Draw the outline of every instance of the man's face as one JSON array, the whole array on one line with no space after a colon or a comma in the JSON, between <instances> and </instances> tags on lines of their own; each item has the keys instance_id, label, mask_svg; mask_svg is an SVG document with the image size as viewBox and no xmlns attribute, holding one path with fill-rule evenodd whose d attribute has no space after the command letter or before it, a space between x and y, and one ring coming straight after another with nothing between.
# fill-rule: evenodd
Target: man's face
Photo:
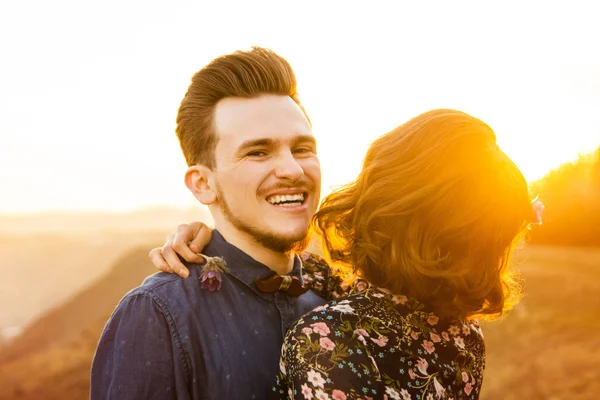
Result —
<instances>
[{"instance_id":1,"label":"man's face","mask_svg":"<svg viewBox=\"0 0 600 400\"><path fill-rule=\"evenodd\" d=\"M291 250L298 243L306 238L312 216L318 207L321 181L320 165L316 152L316 143L310 126L300 107L288 96L264 95L253 99L237 98L227 98L217 103L214 120L218 142L215 152L216 163L213 176L219 203L218 213L238 231L251 235L253 239L269 249L282 252Z\"/></svg>"}]
</instances>

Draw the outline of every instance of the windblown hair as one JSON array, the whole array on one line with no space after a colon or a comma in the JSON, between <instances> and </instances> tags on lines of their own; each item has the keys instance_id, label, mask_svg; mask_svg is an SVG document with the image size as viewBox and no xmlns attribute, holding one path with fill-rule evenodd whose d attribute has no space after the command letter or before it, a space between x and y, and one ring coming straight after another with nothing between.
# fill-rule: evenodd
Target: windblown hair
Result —
<instances>
[{"instance_id":1,"label":"windblown hair","mask_svg":"<svg viewBox=\"0 0 600 400\"><path fill-rule=\"evenodd\" d=\"M526 231L533 214L526 180L516 165L497 145L495 133L486 123L460 111L441 109L421 114L374 141L365 157L362 170L357 180L332 192L323 202L313 221L317 232L322 236L326 253L332 262L380 287L415 298L428 306L440 316L493 319L512 307L520 298L520 286L508 267L511 251Z\"/></svg>"},{"instance_id":2,"label":"windblown hair","mask_svg":"<svg viewBox=\"0 0 600 400\"><path fill-rule=\"evenodd\" d=\"M214 126L213 118L215 107L220 100L230 97L252 98L266 94L270 94L290 96L300 107L306 115L296 91L296 80L294 72L286 60L272 51L264 48L254 47L248 51L239 51L216 58L194 75L178 111L176 132L188 166L202 164L212 169L215 165L215 150L218 139Z\"/></svg>"}]
</instances>

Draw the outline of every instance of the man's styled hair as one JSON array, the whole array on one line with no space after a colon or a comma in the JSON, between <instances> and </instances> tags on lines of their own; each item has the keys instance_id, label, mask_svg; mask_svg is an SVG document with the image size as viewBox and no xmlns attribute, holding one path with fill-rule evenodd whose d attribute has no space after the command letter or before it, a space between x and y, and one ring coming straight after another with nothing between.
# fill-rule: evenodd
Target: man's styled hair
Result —
<instances>
[{"instance_id":1,"label":"man's styled hair","mask_svg":"<svg viewBox=\"0 0 600 400\"><path fill-rule=\"evenodd\" d=\"M497 146L495 132L482 121L462 112L453 110L434 110L420 115L377 139L368 150L358 179L328 195L314 218L316 229L324 238L324 247L333 262L379 286L417 299L439 315L463 318L495 318L511 307L519 297L520 287L508 268L511 251L533 218L527 182L513 161Z\"/></svg>"},{"instance_id":2,"label":"man's styled hair","mask_svg":"<svg viewBox=\"0 0 600 400\"><path fill-rule=\"evenodd\" d=\"M203 68L195 73L178 110L176 132L188 166L202 164L212 169L215 165L215 150L218 139L215 129L213 119L215 107L220 100L230 97L252 98L265 94L270 94L290 96L300 107L306 116L296 91L296 80L294 72L286 60L269 49L254 47L247 51L239 51L216 58Z\"/></svg>"}]
</instances>

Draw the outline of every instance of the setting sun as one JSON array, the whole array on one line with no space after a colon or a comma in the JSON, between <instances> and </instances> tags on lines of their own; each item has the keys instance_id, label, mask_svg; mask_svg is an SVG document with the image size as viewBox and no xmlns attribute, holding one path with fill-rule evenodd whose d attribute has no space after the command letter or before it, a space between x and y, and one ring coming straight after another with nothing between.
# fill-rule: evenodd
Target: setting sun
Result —
<instances>
[{"instance_id":1,"label":"setting sun","mask_svg":"<svg viewBox=\"0 0 600 400\"><path fill-rule=\"evenodd\" d=\"M600 71L594 41L600 34L592 13L570 5L569 13L579 16L577 22L570 22L561 6L520 4L518 16L511 8L473 3L461 10L443 2L436 4L437 13L429 12L431 5L352 7L340 2L305 4L292 10L277 2L236 3L236 15L229 14L227 4L182 2L170 8L139 2L119 3L119 14L107 6L86 6L73 0L56 3L37 2L34 13L26 3L3 4L1 34L12 39L4 45L4 56L13 63L2 63L0 78L0 123L1 213L62 209L124 210L156 205L188 205L196 203L183 184L185 165L174 134L176 110L193 73L217 55L253 45L268 46L289 59L296 72L301 96L313 123L323 168L324 192L355 177L371 140L421 112L435 108L457 108L488 122L497 133L499 145L514 159L529 180L538 179L551 169L600 146ZM535 32L531 31L531 16L543 13L545 18L535 18Z\"/></svg>"}]
</instances>

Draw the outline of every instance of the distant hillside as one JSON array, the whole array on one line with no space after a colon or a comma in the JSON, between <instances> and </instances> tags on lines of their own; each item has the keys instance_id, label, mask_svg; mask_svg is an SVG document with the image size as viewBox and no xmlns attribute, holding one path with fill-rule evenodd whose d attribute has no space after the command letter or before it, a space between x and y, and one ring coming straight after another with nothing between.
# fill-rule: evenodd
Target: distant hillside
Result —
<instances>
[{"instance_id":1,"label":"distant hillside","mask_svg":"<svg viewBox=\"0 0 600 400\"><path fill-rule=\"evenodd\" d=\"M142 282L144 278L156 271L146 256L151 246L146 246L133 249L117 261L107 274L100 278L91 286L61 306L49 312L37 320L20 336L0 351L0 399L83 399L89 397L89 369L94 350L104 325L120 298L128 291Z\"/></svg>"},{"instance_id":2,"label":"distant hillside","mask_svg":"<svg viewBox=\"0 0 600 400\"><path fill-rule=\"evenodd\" d=\"M1 278L0 291L0 334L5 334L25 328L31 321L50 309L62 303L104 274L123 253L136 246L143 245L161 245L165 238L167 231L141 231L126 233L122 232L86 234L37 234L0 236L0 274Z\"/></svg>"},{"instance_id":3,"label":"distant hillside","mask_svg":"<svg viewBox=\"0 0 600 400\"><path fill-rule=\"evenodd\" d=\"M74 212L47 212L19 215L0 215L0 234L19 235L23 234L42 233L57 234L117 232L146 231L172 231L177 224L196 220L211 222L212 218L207 208L200 206L189 208L155 207L127 212L100 212L96 211Z\"/></svg>"},{"instance_id":4,"label":"distant hillside","mask_svg":"<svg viewBox=\"0 0 600 400\"><path fill-rule=\"evenodd\" d=\"M64 301L103 274L124 251L139 245L161 246L168 233L174 230L178 224L199 219L210 224L212 220L206 208L198 206L194 208L156 208L120 213L83 212L79 213L44 213L15 216L0 215L0 274L1 278L0 294L0 344L10 335L25 327L31 320Z\"/></svg>"}]
</instances>

